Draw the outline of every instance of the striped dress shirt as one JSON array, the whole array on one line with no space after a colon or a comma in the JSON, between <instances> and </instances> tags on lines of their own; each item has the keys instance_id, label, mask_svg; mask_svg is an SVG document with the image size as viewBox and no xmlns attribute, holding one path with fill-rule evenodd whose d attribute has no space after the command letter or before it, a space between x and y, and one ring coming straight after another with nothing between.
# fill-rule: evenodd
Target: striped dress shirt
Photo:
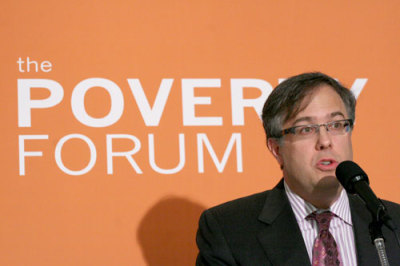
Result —
<instances>
[{"instance_id":1,"label":"striped dress shirt","mask_svg":"<svg viewBox=\"0 0 400 266\"><path fill-rule=\"evenodd\" d=\"M354 235L348 197L344 189L343 189L337 201L333 203L329 210L330 211L335 214L331 221L329 230L333 236L337 244L340 257L344 266L356 266L357 262ZM285 190L301 231L311 263L312 261L312 251L314 243L318 233L317 225L315 220L306 220L306 217L314 211L321 212L327 210L320 210L315 207L290 190L289 186L284 181Z\"/></svg>"}]
</instances>

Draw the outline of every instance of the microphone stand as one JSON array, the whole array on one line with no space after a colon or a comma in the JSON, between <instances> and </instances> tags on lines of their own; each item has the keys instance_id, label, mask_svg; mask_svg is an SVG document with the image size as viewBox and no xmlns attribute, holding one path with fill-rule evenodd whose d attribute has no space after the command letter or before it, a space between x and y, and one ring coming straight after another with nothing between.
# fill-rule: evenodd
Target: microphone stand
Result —
<instances>
[{"instance_id":1,"label":"microphone stand","mask_svg":"<svg viewBox=\"0 0 400 266\"><path fill-rule=\"evenodd\" d=\"M385 246L384 242L385 240L382 233L382 228L383 222L379 218L380 209L379 211L378 209L378 213L377 217L373 217L373 221L370 223L369 228L371 239L376 248L379 257L380 263L381 266L390 266L386 252Z\"/></svg>"}]
</instances>

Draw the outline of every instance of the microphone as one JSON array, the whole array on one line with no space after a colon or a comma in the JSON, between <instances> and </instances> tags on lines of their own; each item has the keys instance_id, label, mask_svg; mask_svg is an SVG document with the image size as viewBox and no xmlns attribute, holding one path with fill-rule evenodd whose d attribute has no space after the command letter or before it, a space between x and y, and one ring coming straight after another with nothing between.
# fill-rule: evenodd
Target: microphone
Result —
<instances>
[{"instance_id":1,"label":"microphone","mask_svg":"<svg viewBox=\"0 0 400 266\"><path fill-rule=\"evenodd\" d=\"M393 223L390 216L387 214L387 210L383 204L376 196L372 190L369 185L369 180L367 175L357 164L352 161L343 161L337 166L336 171L336 176L339 181L348 193L355 194L361 197L364 202L365 202L366 206L378 223L379 222L383 222L387 226L393 231L397 228Z\"/></svg>"}]
</instances>

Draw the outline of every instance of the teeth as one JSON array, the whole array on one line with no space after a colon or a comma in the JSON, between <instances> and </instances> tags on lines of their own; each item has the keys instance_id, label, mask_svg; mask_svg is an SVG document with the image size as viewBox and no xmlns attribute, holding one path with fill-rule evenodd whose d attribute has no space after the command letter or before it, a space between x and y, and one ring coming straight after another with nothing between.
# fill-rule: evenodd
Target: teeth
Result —
<instances>
[{"instance_id":1,"label":"teeth","mask_svg":"<svg viewBox=\"0 0 400 266\"><path fill-rule=\"evenodd\" d=\"M321 164L325 165L329 165L332 163L329 161L322 161Z\"/></svg>"}]
</instances>

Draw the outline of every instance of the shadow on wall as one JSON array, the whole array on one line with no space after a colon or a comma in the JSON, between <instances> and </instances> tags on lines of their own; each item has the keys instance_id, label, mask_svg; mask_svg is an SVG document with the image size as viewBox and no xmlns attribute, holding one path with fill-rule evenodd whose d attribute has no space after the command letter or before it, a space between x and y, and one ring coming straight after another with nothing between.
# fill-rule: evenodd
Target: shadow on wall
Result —
<instances>
[{"instance_id":1,"label":"shadow on wall","mask_svg":"<svg viewBox=\"0 0 400 266\"><path fill-rule=\"evenodd\" d=\"M171 197L161 200L149 210L140 223L137 236L145 258L149 266L173 266L181 266L194 265L198 250L195 241L195 237L198 225L198 221L201 214L205 207L183 198Z\"/></svg>"}]
</instances>

